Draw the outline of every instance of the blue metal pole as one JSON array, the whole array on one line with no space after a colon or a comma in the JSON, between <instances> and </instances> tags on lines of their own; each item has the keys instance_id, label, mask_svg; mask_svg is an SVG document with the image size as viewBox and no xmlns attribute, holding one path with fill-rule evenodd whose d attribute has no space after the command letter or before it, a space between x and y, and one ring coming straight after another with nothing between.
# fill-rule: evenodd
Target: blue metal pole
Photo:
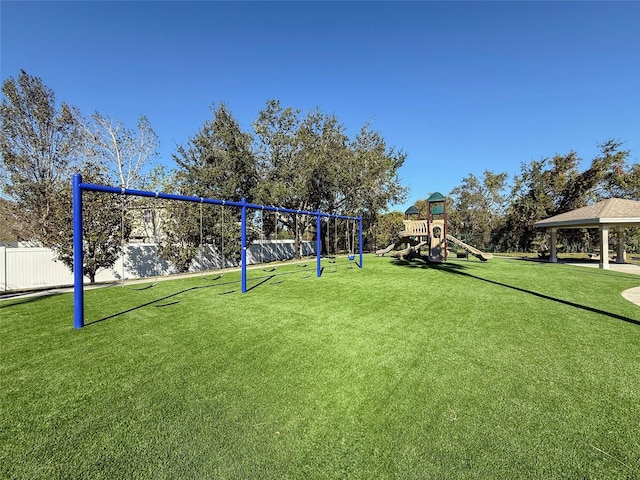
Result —
<instances>
[{"instance_id":1,"label":"blue metal pole","mask_svg":"<svg viewBox=\"0 0 640 480\"><path fill-rule=\"evenodd\" d=\"M361 215L359 218L359 268L363 268L363 220Z\"/></svg>"},{"instance_id":2,"label":"blue metal pole","mask_svg":"<svg viewBox=\"0 0 640 480\"><path fill-rule=\"evenodd\" d=\"M316 241L317 263L317 277L321 277L322 272L321 263L321 245L322 247L321 240L321 212L322 211L318 210L316 216L317 214L316 221Z\"/></svg>"},{"instance_id":3,"label":"blue metal pole","mask_svg":"<svg viewBox=\"0 0 640 480\"><path fill-rule=\"evenodd\" d=\"M114 187L102 185L86 183L82 183L79 187L83 190L137 196L148 197L191 202L230 206L238 208L245 206L249 209L283 212L316 216L320 215L327 217L356 220L359 218L345 215L331 215L323 213L319 210L314 212L287 208L275 206L262 205L224 200L182 195L151 191L147 191L132 189L124 189L120 187Z\"/></svg>"},{"instance_id":4,"label":"blue metal pole","mask_svg":"<svg viewBox=\"0 0 640 480\"><path fill-rule=\"evenodd\" d=\"M73 261L74 283L74 329L81 329L84 325L84 302L83 279L83 241L82 234L83 230L82 217L82 190L80 186L82 179L80 174L74 174L72 182L72 201L73 223Z\"/></svg>"},{"instance_id":5,"label":"blue metal pole","mask_svg":"<svg viewBox=\"0 0 640 480\"><path fill-rule=\"evenodd\" d=\"M242 198L241 203L241 271L241 290L243 294L247 292L247 247L247 240L246 229L247 225L246 218L247 203L245 198Z\"/></svg>"}]
</instances>

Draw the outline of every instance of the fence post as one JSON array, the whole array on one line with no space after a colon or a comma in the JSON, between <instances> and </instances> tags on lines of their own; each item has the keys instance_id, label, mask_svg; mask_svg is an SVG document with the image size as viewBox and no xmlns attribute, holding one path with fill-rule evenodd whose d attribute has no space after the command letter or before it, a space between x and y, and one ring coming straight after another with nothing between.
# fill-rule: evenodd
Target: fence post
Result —
<instances>
[{"instance_id":1,"label":"fence post","mask_svg":"<svg viewBox=\"0 0 640 480\"><path fill-rule=\"evenodd\" d=\"M72 183L73 223L73 260L74 282L74 328L77 329L84 327L84 302L83 279L83 241L82 234L83 230L82 217L82 190L80 186L82 179L81 174L74 174Z\"/></svg>"}]
</instances>

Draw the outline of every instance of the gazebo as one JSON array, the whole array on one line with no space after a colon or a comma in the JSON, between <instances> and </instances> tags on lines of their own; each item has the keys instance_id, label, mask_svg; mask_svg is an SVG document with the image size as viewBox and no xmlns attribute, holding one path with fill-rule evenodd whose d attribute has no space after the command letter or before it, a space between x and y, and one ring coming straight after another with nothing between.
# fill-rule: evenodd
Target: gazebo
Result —
<instances>
[{"instance_id":1,"label":"gazebo","mask_svg":"<svg viewBox=\"0 0 640 480\"><path fill-rule=\"evenodd\" d=\"M609 269L609 232L612 228L618 233L618 242L615 263L625 263L624 240L624 232L625 228L640 226L640 201L615 198L611 198L594 204L539 221L534 223L535 228L548 228L550 233L550 262L557 262L556 239L558 229L581 228L598 228L600 232L600 248L599 253L601 269Z\"/></svg>"}]
</instances>

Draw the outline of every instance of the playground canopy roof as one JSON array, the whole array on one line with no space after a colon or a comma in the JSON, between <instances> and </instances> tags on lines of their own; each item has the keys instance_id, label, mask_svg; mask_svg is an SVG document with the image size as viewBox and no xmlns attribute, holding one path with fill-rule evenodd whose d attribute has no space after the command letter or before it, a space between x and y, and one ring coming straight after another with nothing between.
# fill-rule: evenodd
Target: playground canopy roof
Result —
<instances>
[{"instance_id":1,"label":"playground canopy roof","mask_svg":"<svg viewBox=\"0 0 640 480\"><path fill-rule=\"evenodd\" d=\"M597 203L539 221L534 223L534 226L538 228L597 228L603 225L626 227L640 226L640 201L631 200L616 198L611 198Z\"/></svg>"},{"instance_id":2,"label":"playground canopy roof","mask_svg":"<svg viewBox=\"0 0 640 480\"><path fill-rule=\"evenodd\" d=\"M405 215L419 215L419 210L415 205L410 207L405 211Z\"/></svg>"},{"instance_id":3,"label":"playground canopy roof","mask_svg":"<svg viewBox=\"0 0 640 480\"><path fill-rule=\"evenodd\" d=\"M433 192L435 193L431 194L427 200L429 202L441 202L445 201L445 197L439 192Z\"/></svg>"}]
</instances>

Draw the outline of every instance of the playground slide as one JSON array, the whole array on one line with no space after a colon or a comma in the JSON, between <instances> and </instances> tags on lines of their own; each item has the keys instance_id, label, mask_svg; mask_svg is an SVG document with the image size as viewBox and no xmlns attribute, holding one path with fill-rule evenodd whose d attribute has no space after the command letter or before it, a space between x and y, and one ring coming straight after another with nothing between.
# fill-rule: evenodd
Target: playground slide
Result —
<instances>
[{"instance_id":1,"label":"playground slide","mask_svg":"<svg viewBox=\"0 0 640 480\"><path fill-rule=\"evenodd\" d=\"M412 253L418 252L419 249L424 246L428 244L428 242L421 242L414 246L409 246L408 248L395 252L394 251L393 257L394 257L401 260L408 256L411 256Z\"/></svg>"},{"instance_id":2,"label":"playground slide","mask_svg":"<svg viewBox=\"0 0 640 480\"><path fill-rule=\"evenodd\" d=\"M390 252L399 246L404 243L411 244L412 242L409 237L401 237L394 243L390 244L390 245L383 249L378 250L375 252L377 256L383 256L388 253Z\"/></svg>"},{"instance_id":3,"label":"playground slide","mask_svg":"<svg viewBox=\"0 0 640 480\"><path fill-rule=\"evenodd\" d=\"M390 245L383 249L378 250L375 252L377 256L383 256L393 250L396 246L395 242L394 244L390 244Z\"/></svg>"},{"instance_id":4,"label":"playground slide","mask_svg":"<svg viewBox=\"0 0 640 480\"><path fill-rule=\"evenodd\" d=\"M449 234L447 234L446 239L459 246L465 250L478 258L482 261L486 261L492 259L493 255L490 253L486 253L479 250L465 243Z\"/></svg>"}]
</instances>

